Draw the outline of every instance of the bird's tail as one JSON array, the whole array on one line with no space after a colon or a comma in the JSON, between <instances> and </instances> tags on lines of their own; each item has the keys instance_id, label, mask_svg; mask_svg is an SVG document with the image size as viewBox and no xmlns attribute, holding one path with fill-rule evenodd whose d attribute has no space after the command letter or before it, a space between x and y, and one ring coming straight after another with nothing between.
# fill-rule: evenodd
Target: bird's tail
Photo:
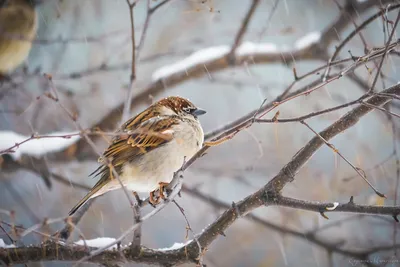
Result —
<instances>
[{"instance_id":1,"label":"bird's tail","mask_svg":"<svg viewBox=\"0 0 400 267\"><path fill-rule=\"evenodd\" d=\"M71 216L80 208L91 198L96 196L94 195L102 188L104 184L100 183L101 184L96 184L88 194L84 197L72 208L68 214L70 216ZM97 196L101 195L100 193L99 195L95 195Z\"/></svg>"}]
</instances>

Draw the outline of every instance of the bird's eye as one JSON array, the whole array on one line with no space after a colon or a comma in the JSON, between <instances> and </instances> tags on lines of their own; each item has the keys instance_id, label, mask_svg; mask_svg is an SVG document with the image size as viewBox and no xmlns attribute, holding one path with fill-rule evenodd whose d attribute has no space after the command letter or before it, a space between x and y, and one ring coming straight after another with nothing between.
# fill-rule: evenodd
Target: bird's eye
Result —
<instances>
[{"instance_id":1,"label":"bird's eye","mask_svg":"<svg viewBox=\"0 0 400 267\"><path fill-rule=\"evenodd\" d=\"M183 111L187 113L192 113L192 112L194 109L190 107L185 107L184 106Z\"/></svg>"}]
</instances>

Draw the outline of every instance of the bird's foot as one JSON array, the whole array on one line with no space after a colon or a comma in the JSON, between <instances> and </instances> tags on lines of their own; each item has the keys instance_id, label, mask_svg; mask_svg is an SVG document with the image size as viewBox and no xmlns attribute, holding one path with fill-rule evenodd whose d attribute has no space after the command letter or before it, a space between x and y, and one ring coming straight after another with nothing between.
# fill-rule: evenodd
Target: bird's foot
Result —
<instances>
[{"instance_id":1,"label":"bird's foot","mask_svg":"<svg viewBox=\"0 0 400 267\"><path fill-rule=\"evenodd\" d=\"M149 200L149 204L155 208L157 204L162 200L160 199L162 198L155 196L155 191L151 191L153 192L150 192Z\"/></svg>"},{"instance_id":2,"label":"bird's foot","mask_svg":"<svg viewBox=\"0 0 400 267\"><path fill-rule=\"evenodd\" d=\"M167 187L169 184L170 183L160 182L159 185L160 198L162 199L166 199L168 196L170 192L171 191L169 191L164 187ZM164 193L165 191L166 195Z\"/></svg>"}]
</instances>

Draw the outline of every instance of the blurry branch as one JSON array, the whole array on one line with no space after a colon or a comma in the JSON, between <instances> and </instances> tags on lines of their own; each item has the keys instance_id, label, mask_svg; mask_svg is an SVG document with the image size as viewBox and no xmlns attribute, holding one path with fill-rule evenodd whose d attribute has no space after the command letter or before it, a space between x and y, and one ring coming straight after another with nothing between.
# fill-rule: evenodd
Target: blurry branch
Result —
<instances>
[{"instance_id":1,"label":"blurry branch","mask_svg":"<svg viewBox=\"0 0 400 267\"><path fill-rule=\"evenodd\" d=\"M23 157L24 161L22 162L13 159L8 155L4 155L6 156L0 157L1 161L0 166L1 171L5 173L10 173L14 172L18 170L23 170L35 173L40 177L41 177L47 187L50 188L52 187L52 183L50 171L49 171L46 160L42 160L31 157Z\"/></svg>"},{"instance_id":2,"label":"blurry branch","mask_svg":"<svg viewBox=\"0 0 400 267\"><path fill-rule=\"evenodd\" d=\"M258 41L260 42L262 38L267 31L270 25L270 24L272 17L276 10L280 1L281 0L275 0L273 4L272 9L268 17L264 27L262 29L259 36L259 40Z\"/></svg>"},{"instance_id":3,"label":"blurry branch","mask_svg":"<svg viewBox=\"0 0 400 267\"><path fill-rule=\"evenodd\" d=\"M165 4L169 2L171 0L165 0L152 7L151 8L150 1L151 0L147 0L147 11L145 20L141 36L139 42L137 50L137 60L141 59L140 58L140 54L143 48L144 43L146 36L148 28L149 28L150 20L151 17L156 10L161 7Z\"/></svg>"},{"instance_id":4,"label":"blurry branch","mask_svg":"<svg viewBox=\"0 0 400 267\"><path fill-rule=\"evenodd\" d=\"M235 38L234 42L230 51L228 55L228 59L232 65L235 60L235 53L237 48L240 44L247 29L250 22L251 18L255 12L256 9L260 1L258 0L252 0L252 3L249 9Z\"/></svg>"},{"instance_id":5,"label":"blurry branch","mask_svg":"<svg viewBox=\"0 0 400 267\"><path fill-rule=\"evenodd\" d=\"M136 5L136 0L132 3L130 3L130 0L126 0L127 4L129 8L130 17L131 35L132 56L131 60L131 64L130 83L128 90L128 94L125 103L123 110L122 117L122 122L126 121L129 117L129 115L131 108L131 100L133 95L133 91L136 78L136 50L135 33L134 8Z\"/></svg>"},{"instance_id":6,"label":"blurry branch","mask_svg":"<svg viewBox=\"0 0 400 267\"><path fill-rule=\"evenodd\" d=\"M45 39L35 38L34 40L30 40L31 42L35 44L46 45L61 44L80 43L95 43L107 40L108 39L118 35L125 35L126 33L126 29L122 30L118 30L107 33L97 36L74 37L63 39L61 36L55 39L49 40L51 39Z\"/></svg>"},{"instance_id":7,"label":"blurry branch","mask_svg":"<svg viewBox=\"0 0 400 267\"><path fill-rule=\"evenodd\" d=\"M36 223L40 221L40 219L36 211L34 211L26 201L23 195L21 195L19 188L15 188L15 186L12 181L7 180L3 182L4 189L9 192L9 193L14 200L15 203L18 203L24 212L25 215L29 218L31 222Z\"/></svg>"},{"instance_id":8,"label":"blurry branch","mask_svg":"<svg viewBox=\"0 0 400 267\"><path fill-rule=\"evenodd\" d=\"M329 45L336 41L339 35L347 26L351 21L348 15L361 14L378 3L374 1L368 1L364 2L352 1L352 5L343 9L340 15L323 33L318 43L313 43L301 49L295 49L292 51L281 51L265 53L257 53L241 55L236 55L236 59L233 65L229 64L228 55L221 55L221 57L194 65L186 70L174 73L159 80L154 81L143 90L134 95L130 104L132 106L149 103L149 96L155 97L165 91L167 87L171 87L189 80L203 76L207 74L223 70L233 66L240 66L244 63L250 60L255 64L260 64L282 62L288 64L294 60L306 60L321 59ZM105 131L114 129L120 120L124 104L122 104L112 110L95 125L92 127L97 127ZM77 150L76 155L79 160L88 159L94 159L95 155L84 140L77 142ZM65 160L63 153L54 153L52 159ZM400 6L397 4L388 8L391 10ZM396 2L394 1L380 1L384 4ZM349 14L341 14L346 11Z\"/></svg>"},{"instance_id":9,"label":"blurry branch","mask_svg":"<svg viewBox=\"0 0 400 267\"><path fill-rule=\"evenodd\" d=\"M130 61L125 63L121 63L117 65L108 65L107 63L103 63L98 66L92 67L82 71L74 72L63 74L54 75L54 79L60 80L71 79L78 79L92 75L98 74L100 72L120 71L130 69L131 65ZM144 63L153 61L166 56L185 56L192 52L190 51L169 51L167 52L159 53L141 58L137 58L138 62ZM35 73L31 75L36 75Z\"/></svg>"},{"instance_id":10,"label":"blurry branch","mask_svg":"<svg viewBox=\"0 0 400 267\"><path fill-rule=\"evenodd\" d=\"M140 37L139 42L137 49L136 48L135 35L134 8L139 0L135 0L132 4L130 0L126 0L129 8L130 16L131 32L132 52L131 67L130 84L128 90L128 95L125 102L123 109L122 118L121 117L122 122L126 121L130 116L131 106L134 88L137 74L136 67L138 62L140 58L140 54L143 48L144 43L149 26L151 17L157 9L169 1L165 1L152 8L150 6L150 0L147 0L147 11L142 33Z\"/></svg>"},{"instance_id":11,"label":"blurry branch","mask_svg":"<svg viewBox=\"0 0 400 267\"><path fill-rule=\"evenodd\" d=\"M130 0L126 0L129 7L130 18L131 26L131 31L132 53L131 66L131 70L130 81L133 82L136 78L136 48L135 35L134 16L134 8L136 4L136 2L130 3Z\"/></svg>"},{"instance_id":12,"label":"blurry branch","mask_svg":"<svg viewBox=\"0 0 400 267\"><path fill-rule=\"evenodd\" d=\"M362 212L372 214L384 214L391 215L396 219L400 211L400 207L363 206L354 204L352 199L348 204L330 203L319 203L297 200L281 196L281 192L286 184L293 181L297 173L324 143L317 135L309 141L303 148L298 151L289 163L285 165L273 179L260 189L239 202L235 203L196 237L202 248L206 249L211 243L238 219L255 209L263 206L282 205L316 211L321 213L331 211ZM113 243L90 252L84 251L74 246L69 247L53 243L45 243L40 246L24 248L0 249L0 260L6 264L33 261L64 260L68 261L73 260L107 263L122 262L121 251L125 259L131 261L164 265L174 265L189 261L198 262L198 244L194 239L182 248L163 251L152 250L141 246L140 254L133 254L129 248L118 251L110 251L106 249L119 242L127 235L136 229L142 222L134 225ZM334 123L318 134L326 140L329 140L353 126L365 115L374 109L368 106L361 105L346 114ZM392 99L386 95L400 95L400 83L380 93L367 99L366 103L375 106L382 106ZM194 157L184 164L182 171L191 165L207 148L203 148ZM145 216L143 220L152 216L165 206L160 206ZM175 175L172 184L181 184L181 175ZM361 253L358 258L367 258L369 254Z\"/></svg>"},{"instance_id":13,"label":"blurry branch","mask_svg":"<svg viewBox=\"0 0 400 267\"><path fill-rule=\"evenodd\" d=\"M161 7L170 1L172 0L164 0L162 1L156 5L151 8L150 8L149 12L150 14L154 13L157 9Z\"/></svg>"},{"instance_id":14,"label":"blurry branch","mask_svg":"<svg viewBox=\"0 0 400 267\"><path fill-rule=\"evenodd\" d=\"M386 55L387 55L390 44L391 41L393 37L398 24L400 19L400 11L399 11L395 22L391 33L385 47L384 53L377 70L377 73L374 79L370 89L369 88L368 93L372 92L374 89L379 76L380 76L381 70L385 60Z\"/></svg>"}]
</instances>

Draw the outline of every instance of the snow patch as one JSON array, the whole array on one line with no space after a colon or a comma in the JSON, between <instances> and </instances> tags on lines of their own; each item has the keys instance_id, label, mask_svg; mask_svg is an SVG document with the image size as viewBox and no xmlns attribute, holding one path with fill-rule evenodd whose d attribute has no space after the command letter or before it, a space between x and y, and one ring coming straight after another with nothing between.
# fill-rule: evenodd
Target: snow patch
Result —
<instances>
[{"instance_id":1,"label":"snow patch","mask_svg":"<svg viewBox=\"0 0 400 267\"><path fill-rule=\"evenodd\" d=\"M80 139L80 135L75 135L68 138L58 137L44 137L44 138L28 140L28 141L12 149L14 152L9 153L14 159L18 159L22 154L39 157L44 155L48 153L60 151L73 144ZM0 151L5 150L13 146L17 143L21 143L29 138L29 136L25 136L11 131L0 131ZM55 132L45 135L48 136L68 136L73 133L61 132Z\"/></svg>"},{"instance_id":2,"label":"snow patch","mask_svg":"<svg viewBox=\"0 0 400 267\"><path fill-rule=\"evenodd\" d=\"M176 73L186 71L190 68L201 63L206 64L207 62L226 55L230 51L230 47L226 45L222 45L220 46L216 46L202 49L195 52L190 55L182 60L177 62L160 68L153 73L152 78L153 82L169 76Z\"/></svg>"},{"instance_id":3,"label":"snow patch","mask_svg":"<svg viewBox=\"0 0 400 267\"><path fill-rule=\"evenodd\" d=\"M100 248L106 246L111 243L116 241L116 239L115 238L103 237L102 238L98 238L89 240L81 240L74 242L77 245L92 247ZM115 245L109 248L110 249L117 248L117 244L115 244Z\"/></svg>"},{"instance_id":4,"label":"snow patch","mask_svg":"<svg viewBox=\"0 0 400 267\"><path fill-rule=\"evenodd\" d=\"M166 251L178 249L183 247L191 242L193 240L189 240L185 243L177 243L177 242L172 245L171 247L165 248L160 248L156 250L160 251Z\"/></svg>"},{"instance_id":5,"label":"snow patch","mask_svg":"<svg viewBox=\"0 0 400 267\"><path fill-rule=\"evenodd\" d=\"M319 32L310 32L296 41L294 46L295 46L296 49L300 50L305 48L311 45L320 41L321 37L321 33Z\"/></svg>"},{"instance_id":6,"label":"snow patch","mask_svg":"<svg viewBox=\"0 0 400 267\"><path fill-rule=\"evenodd\" d=\"M249 55L260 53L275 53L279 50L278 49L276 45L271 43L257 43L249 42L245 42L239 46L236 51L236 55L240 56L244 56Z\"/></svg>"},{"instance_id":7,"label":"snow patch","mask_svg":"<svg viewBox=\"0 0 400 267\"><path fill-rule=\"evenodd\" d=\"M326 207L326 210L332 211L336 209L338 207L339 203L338 202L334 202L333 205L333 207Z\"/></svg>"},{"instance_id":8,"label":"snow patch","mask_svg":"<svg viewBox=\"0 0 400 267\"><path fill-rule=\"evenodd\" d=\"M4 240L0 238L0 248L7 248L5 249L10 248L15 248L16 246L12 244L10 245L5 244Z\"/></svg>"}]
</instances>

